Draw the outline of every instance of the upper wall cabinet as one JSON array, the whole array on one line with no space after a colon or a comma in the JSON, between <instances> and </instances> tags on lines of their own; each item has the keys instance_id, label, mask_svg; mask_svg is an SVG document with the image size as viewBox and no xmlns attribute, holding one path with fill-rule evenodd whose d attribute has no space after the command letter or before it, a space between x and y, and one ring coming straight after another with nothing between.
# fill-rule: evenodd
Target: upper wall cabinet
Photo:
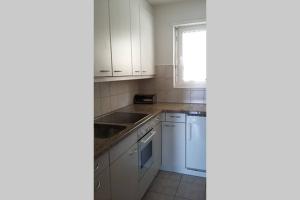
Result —
<instances>
[{"instance_id":1,"label":"upper wall cabinet","mask_svg":"<svg viewBox=\"0 0 300 200\"><path fill-rule=\"evenodd\" d=\"M140 22L141 37L141 57L142 71L142 75L151 75L155 74L154 65L154 42L153 23L152 8L146 0L142 0L141 2L140 13L140 17L141 23Z\"/></svg>"},{"instance_id":2,"label":"upper wall cabinet","mask_svg":"<svg viewBox=\"0 0 300 200\"><path fill-rule=\"evenodd\" d=\"M94 75L97 76L112 76L111 57L110 35L109 22L109 4L108 0L95 0L94 7L94 66Z\"/></svg>"},{"instance_id":3,"label":"upper wall cabinet","mask_svg":"<svg viewBox=\"0 0 300 200\"><path fill-rule=\"evenodd\" d=\"M131 43L132 59L133 75L141 75L141 58L140 39L140 0L130 0L131 14Z\"/></svg>"},{"instance_id":4,"label":"upper wall cabinet","mask_svg":"<svg viewBox=\"0 0 300 200\"><path fill-rule=\"evenodd\" d=\"M130 7L130 0L109 0L110 16L111 38L112 60L113 72L113 76L125 76L132 75L131 49L131 37L130 12L131 14Z\"/></svg>"},{"instance_id":5,"label":"upper wall cabinet","mask_svg":"<svg viewBox=\"0 0 300 200\"><path fill-rule=\"evenodd\" d=\"M154 74L154 44L152 6L145 0L95 0L94 20L95 59L94 73L96 82L101 82L102 81L147 78L152 78Z\"/></svg>"}]
</instances>

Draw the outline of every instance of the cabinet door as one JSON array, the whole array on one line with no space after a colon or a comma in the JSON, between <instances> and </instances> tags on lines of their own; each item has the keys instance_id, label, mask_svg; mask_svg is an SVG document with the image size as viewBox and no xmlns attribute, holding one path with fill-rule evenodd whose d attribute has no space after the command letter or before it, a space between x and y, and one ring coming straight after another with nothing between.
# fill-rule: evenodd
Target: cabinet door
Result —
<instances>
[{"instance_id":1,"label":"cabinet door","mask_svg":"<svg viewBox=\"0 0 300 200\"><path fill-rule=\"evenodd\" d=\"M138 155L137 148L138 148L137 144L135 144L125 153L117 160L111 165L111 180L112 196L112 200L126 200L124 199L132 200L136 200L138 196Z\"/></svg>"},{"instance_id":2,"label":"cabinet door","mask_svg":"<svg viewBox=\"0 0 300 200\"><path fill-rule=\"evenodd\" d=\"M155 175L159 170L161 166L162 152L162 145L161 128L161 123L158 123L154 128L155 132L156 130L156 135L154 137L154 166L155 173L154 171Z\"/></svg>"},{"instance_id":3,"label":"cabinet door","mask_svg":"<svg viewBox=\"0 0 300 200\"><path fill-rule=\"evenodd\" d=\"M109 0L110 16L111 37L112 59L113 72L113 76L123 76L132 75L131 51L131 41L130 18L130 0Z\"/></svg>"},{"instance_id":4,"label":"cabinet door","mask_svg":"<svg viewBox=\"0 0 300 200\"><path fill-rule=\"evenodd\" d=\"M111 57L110 35L109 26L109 11L108 0L95 0L94 7L94 45L95 43L94 50L94 75L97 76L112 76Z\"/></svg>"},{"instance_id":5,"label":"cabinet door","mask_svg":"<svg viewBox=\"0 0 300 200\"><path fill-rule=\"evenodd\" d=\"M131 16L131 43L132 57L132 61L133 75L141 75L141 71L140 46L140 0L130 0Z\"/></svg>"},{"instance_id":6,"label":"cabinet door","mask_svg":"<svg viewBox=\"0 0 300 200\"><path fill-rule=\"evenodd\" d=\"M194 116L192 117L188 117L187 121L187 125L186 130L187 128L186 137L186 168L199 171L205 171L206 169L206 118L204 117Z\"/></svg>"},{"instance_id":7,"label":"cabinet door","mask_svg":"<svg viewBox=\"0 0 300 200\"><path fill-rule=\"evenodd\" d=\"M141 8L140 16L141 18L141 59L142 71L142 75L152 75L155 73L154 66L154 42L153 21L153 17L151 11L151 7L146 1L142 1Z\"/></svg>"},{"instance_id":8,"label":"cabinet door","mask_svg":"<svg viewBox=\"0 0 300 200\"><path fill-rule=\"evenodd\" d=\"M185 168L185 123L181 123L163 122L162 127L162 169L170 171L179 172Z\"/></svg>"},{"instance_id":9,"label":"cabinet door","mask_svg":"<svg viewBox=\"0 0 300 200\"><path fill-rule=\"evenodd\" d=\"M96 176L95 175L94 184L94 199L97 200L111 200L110 187L109 170L109 168L104 169L101 173Z\"/></svg>"}]
</instances>

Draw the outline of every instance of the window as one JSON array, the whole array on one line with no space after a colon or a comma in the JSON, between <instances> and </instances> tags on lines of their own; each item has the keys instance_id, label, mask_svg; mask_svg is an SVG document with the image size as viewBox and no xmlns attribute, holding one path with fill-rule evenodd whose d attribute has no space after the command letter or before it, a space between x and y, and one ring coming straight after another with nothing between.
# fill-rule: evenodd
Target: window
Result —
<instances>
[{"instance_id":1,"label":"window","mask_svg":"<svg viewBox=\"0 0 300 200\"><path fill-rule=\"evenodd\" d=\"M206 88L206 23L200 23L199 24L187 25L176 26L174 30L175 41L174 44L175 49L174 54L174 67L175 65L174 87L179 88Z\"/></svg>"}]
</instances>

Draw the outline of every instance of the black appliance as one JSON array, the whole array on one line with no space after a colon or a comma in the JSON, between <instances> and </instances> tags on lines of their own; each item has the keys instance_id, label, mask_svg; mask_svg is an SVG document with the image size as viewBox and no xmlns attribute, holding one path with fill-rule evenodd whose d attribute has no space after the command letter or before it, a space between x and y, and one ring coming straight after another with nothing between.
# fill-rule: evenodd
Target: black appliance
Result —
<instances>
[{"instance_id":1,"label":"black appliance","mask_svg":"<svg viewBox=\"0 0 300 200\"><path fill-rule=\"evenodd\" d=\"M134 104L153 104L157 103L157 98L156 94L136 94L134 97Z\"/></svg>"}]
</instances>

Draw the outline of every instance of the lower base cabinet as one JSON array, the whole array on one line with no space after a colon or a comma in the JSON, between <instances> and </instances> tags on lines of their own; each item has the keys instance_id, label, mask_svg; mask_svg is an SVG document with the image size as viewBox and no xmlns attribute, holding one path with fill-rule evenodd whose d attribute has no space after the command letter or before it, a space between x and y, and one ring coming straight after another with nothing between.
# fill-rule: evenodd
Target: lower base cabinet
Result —
<instances>
[{"instance_id":1,"label":"lower base cabinet","mask_svg":"<svg viewBox=\"0 0 300 200\"><path fill-rule=\"evenodd\" d=\"M163 122L162 125L162 169L167 171L182 172L185 168L185 123Z\"/></svg>"},{"instance_id":2,"label":"lower base cabinet","mask_svg":"<svg viewBox=\"0 0 300 200\"><path fill-rule=\"evenodd\" d=\"M112 163L111 167L111 182L112 200L137 200L138 198L138 148L137 144L135 144L125 153L122 156Z\"/></svg>"},{"instance_id":3,"label":"lower base cabinet","mask_svg":"<svg viewBox=\"0 0 300 200\"><path fill-rule=\"evenodd\" d=\"M161 154L162 148L162 144L161 127L161 122L159 122L154 128L155 132L156 130L156 135L154 137L154 166L153 166L155 174L157 174L161 167L162 156Z\"/></svg>"},{"instance_id":4,"label":"lower base cabinet","mask_svg":"<svg viewBox=\"0 0 300 200\"><path fill-rule=\"evenodd\" d=\"M99 174L95 175L94 182L94 200L111 200L110 186L109 171L109 167L107 167L107 168L100 172Z\"/></svg>"}]
</instances>

